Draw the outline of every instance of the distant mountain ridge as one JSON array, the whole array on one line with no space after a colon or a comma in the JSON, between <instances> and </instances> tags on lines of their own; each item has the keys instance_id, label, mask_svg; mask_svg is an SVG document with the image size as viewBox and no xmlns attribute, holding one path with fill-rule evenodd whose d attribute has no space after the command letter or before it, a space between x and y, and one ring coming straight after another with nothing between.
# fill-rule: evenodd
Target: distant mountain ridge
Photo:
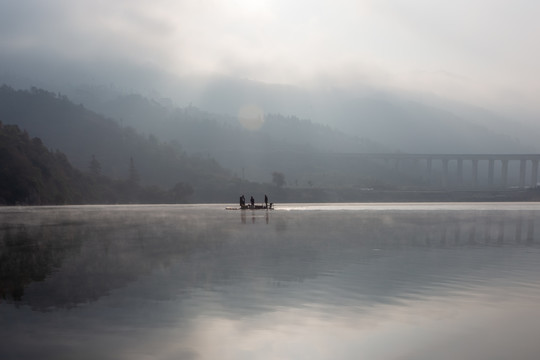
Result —
<instances>
[{"instance_id":1,"label":"distant mountain ridge","mask_svg":"<svg viewBox=\"0 0 540 360\"><path fill-rule=\"evenodd\" d=\"M271 151L282 150L298 150L303 147L311 151L352 152L376 152L386 148L366 138L346 134L329 126L315 123L308 119L301 119L295 116L287 116L279 114L262 114L261 125L258 129L243 129L238 116L212 113L191 105L183 108L175 107L168 107L157 101L138 94L128 94L118 95L102 102L93 102L94 110L119 121L124 125L128 125L146 134L152 134L166 140L176 140L185 145L186 152L205 152L211 149L215 151L230 150L237 150L243 147L242 142L262 143L275 141L280 144L269 144L267 150ZM189 131L200 132L197 141L193 141L193 136ZM202 129L195 129L198 125Z\"/></svg>"},{"instance_id":2,"label":"distant mountain ridge","mask_svg":"<svg viewBox=\"0 0 540 360\"><path fill-rule=\"evenodd\" d=\"M136 94L123 94L107 88L85 88L79 100L87 98L95 109L89 111L84 104L76 105L65 96L38 89L18 90L5 86L0 88L0 118L7 123L13 123L41 138L46 145L64 151L71 162L80 169L88 169L90 159L95 156L102 166L103 173L115 179L127 178L131 159L136 167L143 185L155 185L168 189L179 183L193 184L195 201L217 201L249 187L248 182L259 182L263 187L270 185L274 171L285 175L287 186L299 189L350 187L362 188L399 186L400 182L413 186L423 181L416 173L389 168L388 164L357 160L339 154L385 152L401 150L372 141L369 137L356 135L355 128L362 126L362 118L377 119L362 127L362 134L376 131L377 126L393 128L394 145L404 140L413 152L424 152L427 138L434 145L448 153L488 152L484 146L487 141L498 152L532 152L530 148L517 143L507 136L488 131L481 125L468 122L448 111L394 99L365 99L363 105L359 99L350 99L352 108L361 107L356 113L360 120L345 121L342 126L348 131L338 131L336 127L277 113L260 113L253 118L258 125L254 127L245 127L239 115L212 113L191 105L182 108L174 106L173 102L162 98L151 98ZM443 114L448 121L434 122L427 114L439 119ZM361 112L374 107L373 112ZM466 137L460 131L467 128ZM439 137L429 137L435 131Z\"/></svg>"},{"instance_id":3,"label":"distant mountain ridge","mask_svg":"<svg viewBox=\"0 0 540 360\"><path fill-rule=\"evenodd\" d=\"M0 121L0 205L51 205L84 204L152 203L162 203L185 202L193 190L188 186L180 183L169 192L155 187L143 187L139 185L136 176L123 180L113 180L101 174L100 164L93 158L91 171L84 172L74 168L69 162L65 154L57 150L53 152L48 150L38 137L31 138L28 132L22 130L16 125L5 125Z\"/></svg>"},{"instance_id":4,"label":"distant mountain ridge","mask_svg":"<svg viewBox=\"0 0 540 360\"><path fill-rule=\"evenodd\" d=\"M279 112L309 119L315 123L329 125L352 136L358 136L369 139L395 151L429 153L510 153L535 152L536 142L526 136L532 129L514 120L510 121L484 110L424 95L363 89L357 92L337 89L308 90L287 86L268 85L252 81L243 81L236 79L222 79L209 82L199 95L197 103L206 110L218 112L232 112L246 103L258 104L269 113ZM520 136L528 140L519 142Z\"/></svg>"},{"instance_id":5,"label":"distant mountain ridge","mask_svg":"<svg viewBox=\"0 0 540 360\"><path fill-rule=\"evenodd\" d=\"M536 136L540 129L540 123L524 111L519 114L502 114L490 109L476 106L473 99L467 104L437 96L437 89L432 93L414 92L396 88L377 87L359 83L350 86L337 84L306 87L267 83L243 78L214 75L199 76L195 75L179 76L172 74L150 64L132 64L120 63L108 64L106 72L98 63L70 62L52 63L38 59L22 64L7 55L1 57L0 62L5 70L0 75L0 81L20 89L36 86L66 95L72 101L96 112L120 120L128 120L126 114L110 113L103 105L109 101L116 102L117 98L131 94L138 94L169 109L193 106L206 112L235 118L242 107L248 105L258 106L264 114L275 114L309 120L315 124L327 125L350 136L369 140L392 151L438 153L519 153L540 151Z\"/></svg>"},{"instance_id":6,"label":"distant mountain ridge","mask_svg":"<svg viewBox=\"0 0 540 360\"><path fill-rule=\"evenodd\" d=\"M508 119L484 109L439 98L434 95L384 92L373 89L366 89L355 92L337 89L304 90L298 87L261 83L256 81L228 78L213 77L202 79L172 79L161 94L147 95L147 99L166 108L172 108L176 102L188 108L190 104L215 116L236 118L239 110L246 105L256 105L266 114L281 114L285 117L305 119L317 125L330 126L334 131L345 132L348 136L362 138L391 151L430 153L523 153L540 151L532 134L540 130L529 124L522 123L515 119ZM125 117L129 114L118 112L119 105L128 93L108 87L79 86L71 90L75 100L88 104L95 111L117 118Z\"/></svg>"},{"instance_id":7,"label":"distant mountain ridge","mask_svg":"<svg viewBox=\"0 0 540 360\"><path fill-rule=\"evenodd\" d=\"M175 110L169 124L165 121L163 126L175 140L164 142L152 134L142 135L124 121L115 121L73 103L65 96L35 88L28 90L17 90L3 85L0 89L0 117L6 124L15 125L39 138L46 147L62 151L73 165L81 171L91 172L94 159L99 163L99 172L120 184L135 178L144 187L158 186L151 198L159 199L160 189L169 191L162 202L185 201L185 194L190 188L194 191L190 201L203 202L230 201L242 193L264 194L270 191L273 196L292 196L316 199L316 187L322 185L335 186L336 182L326 175L331 171L347 182L356 181L357 169L319 155L321 151L313 151L312 145L321 145L326 134L334 134L339 142L344 141L351 146L364 146L362 142L322 126L314 126L308 121L275 116L275 121L266 122L268 134L252 132L230 122L207 118L207 114L193 107ZM292 125L303 131L322 133L312 137L323 136L314 144L296 143L295 133L282 133L278 128ZM298 191L290 194L271 184L273 172L285 172L287 184L310 187L306 192ZM210 154L201 150L209 150L209 145L228 139L229 152L224 144L213 148L234 166L230 172L214 160ZM200 154L186 153L184 145L189 144L188 139L195 145L202 143ZM112 194L102 202L127 201L128 197ZM273 131L283 134L283 138L275 140L269 134ZM174 134L182 133L187 144L182 144ZM343 173L339 166L344 166L349 170ZM132 197L132 201L137 202L144 199ZM117 192L122 193L125 189L119 187ZM368 167L369 172L378 167ZM336 168L329 171L329 164ZM331 180L323 181L324 176Z\"/></svg>"},{"instance_id":8,"label":"distant mountain ridge","mask_svg":"<svg viewBox=\"0 0 540 360\"><path fill-rule=\"evenodd\" d=\"M102 173L115 179L125 179L129 177L130 164L134 164L140 176L141 183L145 185L158 185L167 189L180 182L202 186L221 183L230 179L230 174L212 159L191 156L183 152L177 142L163 143L153 136L142 136L131 127L122 127L116 122L86 109L81 105L75 105L66 97L35 88L27 91L13 89L3 85L0 89L0 119L6 124L14 124L40 138L46 146L59 149L67 155L70 161L79 169L88 170L91 159L95 157L100 162Z\"/></svg>"},{"instance_id":9,"label":"distant mountain ridge","mask_svg":"<svg viewBox=\"0 0 540 360\"><path fill-rule=\"evenodd\" d=\"M243 127L238 116L207 112L194 106L179 108L165 105L161 102L135 94L121 95L117 94L107 100L93 101L94 110L116 119L125 126L130 126L140 132L179 144L188 153L215 158L222 166L233 171L236 176L260 182L268 182L274 170L286 172L289 178L297 179L318 177L325 172L325 160L313 167L307 166L314 161L303 161L308 153L315 158L320 153L349 153L386 152L390 149L369 139L344 133L326 125L318 124L306 119L278 114L262 114L260 127L253 129ZM88 94L98 91L97 95L90 98L95 99L99 96L100 88L90 88L80 92ZM297 161L291 160L298 157Z\"/></svg>"}]
</instances>

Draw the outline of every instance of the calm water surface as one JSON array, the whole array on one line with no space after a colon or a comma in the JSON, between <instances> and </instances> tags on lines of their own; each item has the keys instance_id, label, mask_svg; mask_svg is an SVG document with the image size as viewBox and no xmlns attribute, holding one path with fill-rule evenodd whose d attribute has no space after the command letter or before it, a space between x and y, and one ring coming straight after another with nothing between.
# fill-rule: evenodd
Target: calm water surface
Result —
<instances>
[{"instance_id":1,"label":"calm water surface","mask_svg":"<svg viewBox=\"0 0 540 360\"><path fill-rule=\"evenodd\" d=\"M224 205L35 207L0 208L0 359L388 359L540 359L540 203L511 204L284 204L271 211L226 211Z\"/></svg>"}]
</instances>

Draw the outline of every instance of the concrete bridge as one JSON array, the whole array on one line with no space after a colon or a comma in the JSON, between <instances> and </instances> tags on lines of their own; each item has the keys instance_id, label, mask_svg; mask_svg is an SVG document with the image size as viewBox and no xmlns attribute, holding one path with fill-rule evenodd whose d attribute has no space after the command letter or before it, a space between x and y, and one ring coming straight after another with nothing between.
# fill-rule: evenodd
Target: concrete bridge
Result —
<instances>
[{"instance_id":1,"label":"concrete bridge","mask_svg":"<svg viewBox=\"0 0 540 360\"><path fill-rule=\"evenodd\" d=\"M395 153L370 153L359 155L370 160L382 160L398 169L405 166L422 172L422 177L432 183L437 179L438 185L445 188L452 187L497 187L501 188L516 187L522 188L531 187L536 187L538 182L538 166L540 159L540 154L417 154ZM479 169L483 175L483 181L479 182ZM469 166L466 177L464 169L465 165ZM437 167L437 176L434 176L434 167ZM509 183L509 179L513 179L513 183Z\"/></svg>"}]
</instances>

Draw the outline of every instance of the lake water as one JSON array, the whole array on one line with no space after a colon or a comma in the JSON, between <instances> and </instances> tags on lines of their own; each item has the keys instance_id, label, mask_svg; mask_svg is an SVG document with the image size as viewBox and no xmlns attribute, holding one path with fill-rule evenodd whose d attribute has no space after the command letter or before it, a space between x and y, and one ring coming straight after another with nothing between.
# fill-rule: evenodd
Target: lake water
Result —
<instances>
[{"instance_id":1,"label":"lake water","mask_svg":"<svg viewBox=\"0 0 540 360\"><path fill-rule=\"evenodd\" d=\"M540 203L507 203L501 204L279 204L274 211L226 211L224 205L16 207L0 209L0 359L370 359L451 359L540 359Z\"/></svg>"}]
</instances>

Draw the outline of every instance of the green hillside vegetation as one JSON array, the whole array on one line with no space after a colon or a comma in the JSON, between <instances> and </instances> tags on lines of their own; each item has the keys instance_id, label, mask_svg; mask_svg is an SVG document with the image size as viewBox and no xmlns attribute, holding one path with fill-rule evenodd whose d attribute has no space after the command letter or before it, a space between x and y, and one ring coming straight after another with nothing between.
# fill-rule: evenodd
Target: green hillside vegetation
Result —
<instances>
[{"instance_id":1,"label":"green hillside vegetation","mask_svg":"<svg viewBox=\"0 0 540 360\"><path fill-rule=\"evenodd\" d=\"M65 97L34 88L29 91L15 90L4 85L0 90L0 119L6 124L14 124L40 138L46 146L60 149L77 169L86 170L91 159L95 158L100 164L101 173L113 179L124 179L131 161L133 161L141 184L158 186L162 188L172 188L179 182L193 185L194 189L215 187L231 179L230 174L215 161L207 156L189 156L182 149L178 142L161 142L154 135L144 136L130 127L123 127L113 120L104 117L86 109L81 105L75 105Z\"/></svg>"},{"instance_id":2,"label":"green hillside vegetation","mask_svg":"<svg viewBox=\"0 0 540 360\"><path fill-rule=\"evenodd\" d=\"M308 201L315 201L325 194L320 189L307 189L295 192L281 187L286 183L283 174L275 172L273 176L276 180L271 184L261 184L232 178L223 183L221 187L203 187L203 191L196 195L192 186L187 183L180 182L168 190L164 190L156 186L143 186L139 184L139 175L133 161L125 170L125 179L112 179L101 174L101 166L94 156L88 163L88 171L82 171L75 168L70 164L65 154L57 150L53 152L47 149L38 137L31 138L29 134L15 125L5 125L0 122L0 205L48 205L81 204L180 203L195 201L199 202L212 201L235 202L237 194L254 194L259 204L262 200L262 194L271 194L271 201L291 201L297 199Z\"/></svg>"},{"instance_id":3,"label":"green hillside vegetation","mask_svg":"<svg viewBox=\"0 0 540 360\"><path fill-rule=\"evenodd\" d=\"M242 126L236 114L231 115L210 113L191 105L181 108L172 107L136 94L120 95L103 102L91 101L94 110L111 117L146 134L152 134L162 139L179 141L184 149L190 153L207 152L214 156L222 151L244 151L250 146L257 146L265 151L280 151L381 152L386 148L366 138L351 136L325 125L318 124L306 119L301 119L295 116L287 116L277 113L264 114L261 126L254 129L248 129Z\"/></svg>"},{"instance_id":4,"label":"green hillside vegetation","mask_svg":"<svg viewBox=\"0 0 540 360\"><path fill-rule=\"evenodd\" d=\"M194 191L188 184L180 183L168 191L164 191L156 187L144 187L138 184L136 172L136 168L126 169L126 173L131 175L124 180L112 180L105 176L101 175L99 162L94 158L89 164L90 172L86 173L76 169L70 164L65 154L57 150L52 152L47 149L38 137L31 138L27 132L21 130L15 125L5 125L0 122L0 205L41 205L64 204L104 204L127 203L156 203L185 202Z\"/></svg>"},{"instance_id":5,"label":"green hillside vegetation","mask_svg":"<svg viewBox=\"0 0 540 360\"><path fill-rule=\"evenodd\" d=\"M72 103L66 97L35 88L28 90L16 90L3 85L0 89L0 119L3 123L2 158L1 204L90 204L141 203L236 202L237 197L242 193L255 195L258 200L266 193L274 193L284 198L286 191L271 184L271 173L266 183L257 183L241 179L233 175L207 155L189 155L183 150L178 141L163 142L153 135L142 135L129 126L121 126L116 122ZM38 137L31 140L29 133Z\"/></svg>"},{"instance_id":6,"label":"green hillside vegetation","mask_svg":"<svg viewBox=\"0 0 540 360\"><path fill-rule=\"evenodd\" d=\"M4 123L15 124L42 139L46 146L62 150L75 167L86 171L93 156L101 165L101 173L114 179L126 178L126 169L133 158L142 185L154 185L168 190L178 183L190 184L194 190L193 201L230 201L232 195L254 185L247 181L270 184L273 171L284 172L288 186L348 186L374 177L374 173L386 171L373 164L351 167L347 160L339 161L320 156L322 152L351 152L374 151L376 145L365 139L350 137L331 128L294 117L286 117L278 114L267 115L260 129L250 130L242 127L235 117L211 114L192 106L181 109L169 108L137 95L127 96L109 103L109 114L114 112L115 120L105 117L72 102L64 96L38 89L18 90L3 85L0 89L0 118Z\"/></svg>"},{"instance_id":7,"label":"green hillside vegetation","mask_svg":"<svg viewBox=\"0 0 540 360\"><path fill-rule=\"evenodd\" d=\"M524 124L500 116L487 110L444 99L433 95L402 92L370 91L355 93L333 89L308 90L289 86L282 86L243 79L223 78L209 78L200 82L189 91L190 84L181 82L170 88L161 90L183 105L192 102L204 110L218 114L228 114L235 117L241 107L251 104L257 105L267 114L278 113L297 116L302 119L309 119L315 124L327 124L352 138L356 136L386 145L392 151L431 153L523 153L534 152L534 134L538 131ZM146 122L146 116L151 113L153 118L158 118L167 112L165 108L171 108L171 102L156 93L149 94L152 100L135 95L123 95L122 91L111 86L82 85L79 92L69 91L81 102L100 113L141 124ZM290 134L302 144L309 134L298 134L291 129ZM333 146L340 146L334 142Z\"/></svg>"},{"instance_id":8,"label":"green hillside vegetation","mask_svg":"<svg viewBox=\"0 0 540 360\"><path fill-rule=\"evenodd\" d=\"M405 186L422 186L422 180L412 166L409 171L341 153L346 145L359 151L370 143L350 137L326 127L293 117L269 114L258 130L243 129L235 119L210 115L194 107L172 110L166 119L157 117L153 129L169 134L166 143L153 134L143 135L127 124L127 120L116 121L74 104L65 97L42 90L17 91L4 85L0 90L0 205L30 204L34 205L63 204L176 203L236 203L240 194L253 195L259 204L266 193L275 202L398 201L396 191ZM425 192L420 196L427 201L443 200L451 195ZM418 200L419 193L405 192L401 200ZM186 149L200 146L198 154L188 154ZM150 118L152 111L139 111ZM151 106L162 106L148 101ZM221 156L219 164L214 158Z\"/></svg>"},{"instance_id":9,"label":"green hillside vegetation","mask_svg":"<svg viewBox=\"0 0 540 360\"><path fill-rule=\"evenodd\" d=\"M107 115L148 135L152 134L162 139L180 144L183 150L189 153L214 158L221 165L238 177L260 182L268 182L273 171L284 172L289 180L288 185L336 187L354 185L377 176L386 176L387 170L374 163L363 163L351 168L349 159L334 157L320 156L326 154L377 152L389 152L387 147L362 137L349 135L325 125L318 124L306 119L278 114L264 114L260 128L250 129L243 126L237 116L211 113L190 105L183 108L175 108L168 102L149 99L137 94L123 95L108 94L107 100L96 101L99 96L108 93L104 88L94 89L90 88L78 97L89 102L94 110Z\"/></svg>"}]
</instances>

